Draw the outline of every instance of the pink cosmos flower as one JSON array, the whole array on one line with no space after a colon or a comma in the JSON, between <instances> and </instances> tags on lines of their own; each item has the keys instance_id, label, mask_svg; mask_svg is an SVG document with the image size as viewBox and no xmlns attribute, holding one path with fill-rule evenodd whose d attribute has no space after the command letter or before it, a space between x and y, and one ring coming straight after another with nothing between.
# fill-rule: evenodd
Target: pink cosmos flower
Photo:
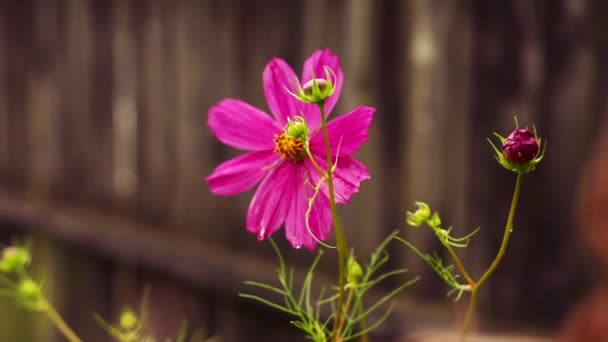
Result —
<instances>
[{"instance_id":1,"label":"pink cosmos flower","mask_svg":"<svg viewBox=\"0 0 608 342\"><path fill-rule=\"evenodd\" d=\"M305 247L311 250L315 248L316 242L311 233L319 240L325 240L330 234L332 222L326 182L322 187L312 206L309 218L310 232L305 222L310 199L314 192L313 186L323 179L304 152L304 144L308 143L311 153L321 168L326 170L326 155L319 109L316 105L303 103L289 94L286 88L295 93L298 84L303 85L315 76L325 75L325 66L335 73L335 93L325 102L326 116L334 108L341 91L343 77L338 58L328 49L314 52L304 63L302 76L299 82L294 72L285 61L275 58L268 63L263 73L263 90L272 116L240 100L226 99L210 109L207 122L218 139L225 144L249 152L219 165L206 179L213 194L229 196L246 191L260 183L251 201L246 218L246 227L249 232L257 234L259 240L265 239L284 225L287 240L296 248ZM362 106L335 119L327 124L333 161L337 160L334 176L336 202L347 204L351 195L358 192L361 181L371 178L368 171L362 163L351 157L368 138L368 132L375 109ZM296 117L303 118L308 128L307 142L286 134L285 129L289 121L297 121Z\"/></svg>"}]
</instances>

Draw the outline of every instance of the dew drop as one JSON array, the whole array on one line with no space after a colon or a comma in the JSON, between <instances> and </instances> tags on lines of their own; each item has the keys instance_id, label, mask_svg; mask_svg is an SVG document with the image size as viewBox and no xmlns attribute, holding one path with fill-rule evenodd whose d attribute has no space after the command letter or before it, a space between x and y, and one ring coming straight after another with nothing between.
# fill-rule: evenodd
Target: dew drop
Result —
<instances>
[{"instance_id":1,"label":"dew drop","mask_svg":"<svg viewBox=\"0 0 608 342\"><path fill-rule=\"evenodd\" d=\"M299 245L294 246L295 249L299 249L303 246Z\"/></svg>"}]
</instances>

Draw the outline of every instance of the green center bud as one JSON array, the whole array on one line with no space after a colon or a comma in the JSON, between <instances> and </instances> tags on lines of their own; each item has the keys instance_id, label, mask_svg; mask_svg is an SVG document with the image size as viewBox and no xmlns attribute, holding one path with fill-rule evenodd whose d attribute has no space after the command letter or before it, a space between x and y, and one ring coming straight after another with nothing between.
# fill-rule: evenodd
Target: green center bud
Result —
<instances>
[{"instance_id":1,"label":"green center bud","mask_svg":"<svg viewBox=\"0 0 608 342\"><path fill-rule=\"evenodd\" d=\"M281 154L282 158L294 161L301 161L306 155L309 129L307 126L303 117L295 117L293 122L289 117L283 133L274 137L275 147L274 152L277 152Z\"/></svg>"},{"instance_id":2,"label":"green center bud","mask_svg":"<svg viewBox=\"0 0 608 342\"><path fill-rule=\"evenodd\" d=\"M304 143L306 143L308 139L309 129L307 126L303 117L297 116L294 121L288 118L287 125L285 129L285 133L289 136L293 138L300 139Z\"/></svg>"},{"instance_id":3,"label":"green center bud","mask_svg":"<svg viewBox=\"0 0 608 342\"><path fill-rule=\"evenodd\" d=\"M355 258L351 256L348 261L347 266L347 281L352 284L358 284L360 281L363 275L363 270L361 266L356 262Z\"/></svg>"},{"instance_id":4,"label":"green center bud","mask_svg":"<svg viewBox=\"0 0 608 342\"><path fill-rule=\"evenodd\" d=\"M138 321L138 319L136 315L132 310L128 309L126 309L121 313L119 323L120 327L125 330L129 330L134 329Z\"/></svg>"},{"instance_id":5,"label":"green center bud","mask_svg":"<svg viewBox=\"0 0 608 342\"><path fill-rule=\"evenodd\" d=\"M4 249L2 253L2 257L0 260L0 271L8 273L14 272L18 270L23 268L28 265L31 259L30 253L26 249L21 247L12 246Z\"/></svg>"}]
</instances>

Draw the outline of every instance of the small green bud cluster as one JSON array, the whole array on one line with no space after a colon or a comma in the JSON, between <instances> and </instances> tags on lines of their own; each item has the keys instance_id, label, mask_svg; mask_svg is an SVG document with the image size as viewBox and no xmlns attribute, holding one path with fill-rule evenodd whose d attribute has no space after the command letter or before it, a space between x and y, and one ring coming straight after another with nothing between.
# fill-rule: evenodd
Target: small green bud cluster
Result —
<instances>
[{"instance_id":1,"label":"small green bud cluster","mask_svg":"<svg viewBox=\"0 0 608 342\"><path fill-rule=\"evenodd\" d=\"M30 254L28 250L22 247L15 246L11 246L5 248L2 252L2 257L0 260L0 271L6 273L12 273L25 268L30 263L31 259Z\"/></svg>"},{"instance_id":2,"label":"small green bud cluster","mask_svg":"<svg viewBox=\"0 0 608 342\"><path fill-rule=\"evenodd\" d=\"M424 225L429 226L434 232L439 239L445 246L449 246L461 248L467 247L470 238L479 231L479 227L471 233L463 237L455 237L451 235L452 227L445 229L441 227L442 221L438 213L437 212L431 213L431 209L428 204L421 202L415 202L417 209L414 213L409 211L406 214L406 221L410 226L417 227Z\"/></svg>"},{"instance_id":3,"label":"small green bud cluster","mask_svg":"<svg viewBox=\"0 0 608 342\"><path fill-rule=\"evenodd\" d=\"M426 224L432 227L436 228L441 226L441 220L438 213L436 212L431 215L431 210L427 203L421 202L414 202L418 208L415 212L406 212L406 222L410 225L416 227Z\"/></svg>"},{"instance_id":4,"label":"small green bud cluster","mask_svg":"<svg viewBox=\"0 0 608 342\"><path fill-rule=\"evenodd\" d=\"M127 309L122 312L120 316L119 323L120 328L124 329L125 330L131 330L135 328L138 322L138 320L137 316L132 310L128 309Z\"/></svg>"}]
</instances>

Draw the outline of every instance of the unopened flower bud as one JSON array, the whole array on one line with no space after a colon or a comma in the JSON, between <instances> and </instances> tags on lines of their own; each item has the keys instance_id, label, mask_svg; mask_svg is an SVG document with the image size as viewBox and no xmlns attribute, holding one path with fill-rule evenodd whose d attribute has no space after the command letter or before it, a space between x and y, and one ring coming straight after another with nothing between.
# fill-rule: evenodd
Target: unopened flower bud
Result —
<instances>
[{"instance_id":1,"label":"unopened flower bud","mask_svg":"<svg viewBox=\"0 0 608 342\"><path fill-rule=\"evenodd\" d=\"M309 96L313 95L313 91L316 83L316 87L318 87L319 91L322 92L327 88L327 81L324 79L312 79L306 83L302 86L302 90L305 95Z\"/></svg>"},{"instance_id":2,"label":"unopened flower bud","mask_svg":"<svg viewBox=\"0 0 608 342\"><path fill-rule=\"evenodd\" d=\"M541 140L538 136L535 129L532 131L528 129L521 129L517 128L506 138L496 133L493 134L500 140L502 149L497 148L492 141L488 139L494 150L496 160L506 169L520 174L524 174L534 170L537 164L543 159L547 143L545 142L541 144ZM516 127L518 127L516 119Z\"/></svg>"},{"instance_id":3,"label":"unopened flower bud","mask_svg":"<svg viewBox=\"0 0 608 342\"><path fill-rule=\"evenodd\" d=\"M17 293L20 298L27 300L34 300L34 301L38 299L41 293L41 288L39 284L30 279L24 279L18 284L17 289Z\"/></svg>"},{"instance_id":4,"label":"unopened flower bud","mask_svg":"<svg viewBox=\"0 0 608 342\"><path fill-rule=\"evenodd\" d=\"M336 76L332 70L328 67L325 67L325 78L316 78L314 74L312 79L306 82L303 86L299 86L299 84L295 94L288 90L288 92L302 102L312 104L318 104L323 102L334 94L336 89Z\"/></svg>"},{"instance_id":5,"label":"unopened flower bud","mask_svg":"<svg viewBox=\"0 0 608 342\"><path fill-rule=\"evenodd\" d=\"M11 246L6 248L2 251L2 257L0 260L0 271L8 273L14 272L18 270L23 268L28 265L31 259L30 253L24 248L15 246Z\"/></svg>"},{"instance_id":6,"label":"unopened flower bud","mask_svg":"<svg viewBox=\"0 0 608 342\"><path fill-rule=\"evenodd\" d=\"M513 163L526 163L532 161L537 155L539 151L539 144L533 132L528 129L516 129L507 137L502 146L503 150L502 151L506 160Z\"/></svg>"},{"instance_id":7,"label":"unopened flower bud","mask_svg":"<svg viewBox=\"0 0 608 342\"><path fill-rule=\"evenodd\" d=\"M350 283L354 284L358 284L360 281L363 275L363 270L361 266L356 262L355 258L351 256L348 261L347 266L347 281Z\"/></svg>"},{"instance_id":8,"label":"unopened flower bud","mask_svg":"<svg viewBox=\"0 0 608 342\"><path fill-rule=\"evenodd\" d=\"M290 137L299 139L303 142L306 142L308 139L309 129L303 117L296 116L294 122L288 117L287 125L285 129L285 133Z\"/></svg>"},{"instance_id":9,"label":"unopened flower bud","mask_svg":"<svg viewBox=\"0 0 608 342\"><path fill-rule=\"evenodd\" d=\"M430 226L435 227L440 227L441 225L441 220L439 215L436 211L427 222Z\"/></svg>"},{"instance_id":10,"label":"unopened flower bud","mask_svg":"<svg viewBox=\"0 0 608 342\"><path fill-rule=\"evenodd\" d=\"M431 216L431 212L430 208L426 203L422 202L416 202L418 209L413 213L408 211L406 214L407 216L406 221L409 225L417 227L424 224Z\"/></svg>"},{"instance_id":11,"label":"unopened flower bud","mask_svg":"<svg viewBox=\"0 0 608 342\"><path fill-rule=\"evenodd\" d=\"M128 309L125 309L121 314L119 322L120 327L125 330L129 330L133 329L136 325L138 321L138 319L136 315L132 310Z\"/></svg>"}]
</instances>

